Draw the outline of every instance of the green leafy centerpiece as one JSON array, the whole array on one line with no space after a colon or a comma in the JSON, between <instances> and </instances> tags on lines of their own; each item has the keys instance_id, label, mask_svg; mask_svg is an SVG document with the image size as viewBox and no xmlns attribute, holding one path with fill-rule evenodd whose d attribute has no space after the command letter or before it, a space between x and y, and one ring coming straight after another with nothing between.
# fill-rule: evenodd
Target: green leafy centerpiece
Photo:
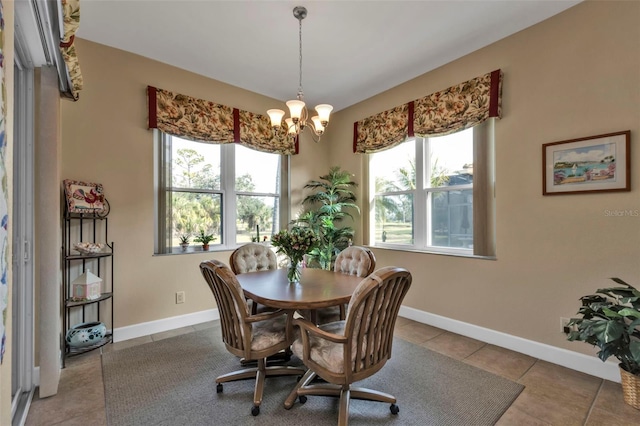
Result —
<instances>
[{"instance_id":1,"label":"green leafy centerpiece","mask_svg":"<svg viewBox=\"0 0 640 426\"><path fill-rule=\"evenodd\" d=\"M299 227L295 227L291 230L283 230L272 236L271 242L273 246L277 248L277 252L285 255L289 260L287 274L289 282L299 282L301 274L301 263L305 255L318 246L319 241L317 235L309 228Z\"/></svg>"}]
</instances>

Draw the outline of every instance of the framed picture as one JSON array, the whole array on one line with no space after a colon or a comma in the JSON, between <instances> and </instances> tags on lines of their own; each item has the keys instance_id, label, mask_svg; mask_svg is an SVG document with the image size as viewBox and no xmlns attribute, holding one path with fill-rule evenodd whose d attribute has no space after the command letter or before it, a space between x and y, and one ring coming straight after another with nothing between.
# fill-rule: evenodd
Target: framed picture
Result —
<instances>
[{"instance_id":1,"label":"framed picture","mask_svg":"<svg viewBox=\"0 0 640 426\"><path fill-rule=\"evenodd\" d=\"M587 192L620 191L630 191L630 131L619 132L544 144L542 148L543 152L543 195L573 194Z\"/></svg>"},{"instance_id":2,"label":"framed picture","mask_svg":"<svg viewBox=\"0 0 640 426\"><path fill-rule=\"evenodd\" d=\"M105 199L102 184L76 181L67 179L63 181L64 185L68 213L86 213L101 214L105 209Z\"/></svg>"}]
</instances>

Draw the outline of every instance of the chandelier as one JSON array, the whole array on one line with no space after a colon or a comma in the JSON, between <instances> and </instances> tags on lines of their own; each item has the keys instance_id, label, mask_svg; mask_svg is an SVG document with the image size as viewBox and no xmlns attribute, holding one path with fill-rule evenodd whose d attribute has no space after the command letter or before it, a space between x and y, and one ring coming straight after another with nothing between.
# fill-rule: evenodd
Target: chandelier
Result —
<instances>
[{"instance_id":1,"label":"chandelier","mask_svg":"<svg viewBox=\"0 0 640 426\"><path fill-rule=\"evenodd\" d=\"M296 99L287 101L286 104L289 109L290 118L284 119L286 126L282 127L282 120L285 114L284 110L276 109L271 109L267 111L271 121L271 124L277 136L281 137L288 137L297 138L308 126L312 131L313 141L318 142L329 122L329 116L333 108L330 104L321 104L314 107L319 115L311 117L311 121L309 121L308 112L303 98L302 77L302 21L307 15L307 8L300 6L296 6L293 10L293 15L299 22L299 86Z\"/></svg>"}]
</instances>

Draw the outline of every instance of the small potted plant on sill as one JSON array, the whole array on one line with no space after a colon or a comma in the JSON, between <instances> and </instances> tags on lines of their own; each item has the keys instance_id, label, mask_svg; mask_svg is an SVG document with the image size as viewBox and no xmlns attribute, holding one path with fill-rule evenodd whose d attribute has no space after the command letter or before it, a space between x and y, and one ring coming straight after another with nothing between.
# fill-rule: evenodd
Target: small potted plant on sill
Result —
<instances>
[{"instance_id":1,"label":"small potted plant on sill","mask_svg":"<svg viewBox=\"0 0 640 426\"><path fill-rule=\"evenodd\" d=\"M596 294L580 297L582 304L578 312L581 318L572 318L568 325L576 327L568 334L568 341L582 341L598 346L600 350L597 355L602 361L606 361L612 355L620 361L619 365L624 401L636 409L640 409L640 291L617 277L611 279L622 286L597 289Z\"/></svg>"},{"instance_id":2,"label":"small potted plant on sill","mask_svg":"<svg viewBox=\"0 0 640 426\"><path fill-rule=\"evenodd\" d=\"M186 251L189 245L190 239L190 235L188 234L182 234L179 236L180 242L180 246L182 247L182 251Z\"/></svg>"},{"instance_id":3,"label":"small potted plant on sill","mask_svg":"<svg viewBox=\"0 0 640 426\"><path fill-rule=\"evenodd\" d=\"M207 250L209 249L209 242L210 242L216 239L215 238L212 234L206 234L204 230L200 230L199 234L194 239L195 242L200 242L202 245L202 249L206 251Z\"/></svg>"}]
</instances>

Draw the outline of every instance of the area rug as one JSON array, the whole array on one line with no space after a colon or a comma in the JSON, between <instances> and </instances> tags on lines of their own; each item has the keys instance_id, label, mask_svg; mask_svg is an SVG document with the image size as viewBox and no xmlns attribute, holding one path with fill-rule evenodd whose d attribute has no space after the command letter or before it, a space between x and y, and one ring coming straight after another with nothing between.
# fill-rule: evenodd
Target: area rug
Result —
<instances>
[{"instance_id":1,"label":"area rug","mask_svg":"<svg viewBox=\"0 0 640 426\"><path fill-rule=\"evenodd\" d=\"M213 328L103 354L102 362L108 424L112 426L155 425L177 426L198 425L251 425L282 426L311 424L317 426L337 424L338 398L310 396L304 406L297 401L289 411L284 409L283 402L294 385L297 376L267 378L260 414L254 418L251 414L254 380L225 383L223 393L217 394L215 380L217 376L240 368L239 360L224 349L219 326ZM398 399L399 415L392 415L386 403L357 400L350 401L349 425L460 425L469 426L494 425L523 389L522 385L427 349L395 338L392 357L381 371L356 385L391 393ZM300 360L294 357L290 363L302 365Z\"/></svg>"}]
</instances>

